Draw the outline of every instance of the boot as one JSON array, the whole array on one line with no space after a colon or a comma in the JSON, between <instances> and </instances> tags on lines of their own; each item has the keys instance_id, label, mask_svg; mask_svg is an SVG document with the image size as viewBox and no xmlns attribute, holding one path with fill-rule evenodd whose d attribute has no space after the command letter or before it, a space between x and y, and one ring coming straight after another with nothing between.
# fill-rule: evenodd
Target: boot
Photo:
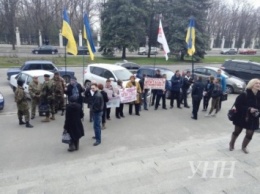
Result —
<instances>
[{"instance_id":1,"label":"boot","mask_svg":"<svg viewBox=\"0 0 260 194\"><path fill-rule=\"evenodd\" d=\"M69 146L68 151L71 152L75 150L76 149L74 143L73 143L69 144Z\"/></svg>"},{"instance_id":2,"label":"boot","mask_svg":"<svg viewBox=\"0 0 260 194\"><path fill-rule=\"evenodd\" d=\"M79 148L79 140L75 141L75 150L78 150Z\"/></svg>"},{"instance_id":3,"label":"boot","mask_svg":"<svg viewBox=\"0 0 260 194\"><path fill-rule=\"evenodd\" d=\"M103 130L106 129L105 123L102 123L102 128Z\"/></svg>"},{"instance_id":4,"label":"boot","mask_svg":"<svg viewBox=\"0 0 260 194\"><path fill-rule=\"evenodd\" d=\"M238 137L232 134L230 143L229 144L229 150L232 151L234 150L234 145L237 138Z\"/></svg>"},{"instance_id":5,"label":"boot","mask_svg":"<svg viewBox=\"0 0 260 194\"><path fill-rule=\"evenodd\" d=\"M247 147L247 146L251 140L249 140L249 139L245 137L242 144L242 151L246 154L250 153L249 152L246 147Z\"/></svg>"},{"instance_id":6,"label":"boot","mask_svg":"<svg viewBox=\"0 0 260 194\"><path fill-rule=\"evenodd\" d=\"M26 124L22 119L19 119L19 125L21 125Z\"/></svg>"},{"instance_id":7,"label":"boot","mask_svg":"<svg viewBox=\"0 0 260 194\"><path fill-rule=\"evenodd\" d=\"M55 115L53 113L52 116L50 118L51 120L55 120Z\"/></svg>"},{"instance_id":8,"label":"boot","mask_svg":"<svg viewBox=\"0 0 260 194\"><path fill-rule=\"evenodd\" d=\"M41 121L43 122L50 122L50 120L49 116L45 116L47 117Z\"/></svg>"},{"instance_id":9,"label":"boot","mask_svg":"<svg viewBox=\"0 0 260 194\"><path fill-rule=\"evenodd\" d=\"M28 122L30 121L26 121L26 127L29 128L33 128L33 126Z\"/></svg>"},{"instance_id":10,"label":"boot","mask_svg":"<svg viewBox=\"0 0 260 194\"><path fill-rule=\"evenodd\" d=\"M65 115L64 114L64 109L62 109L61 116Z\"/></svg>"}]
</instances>

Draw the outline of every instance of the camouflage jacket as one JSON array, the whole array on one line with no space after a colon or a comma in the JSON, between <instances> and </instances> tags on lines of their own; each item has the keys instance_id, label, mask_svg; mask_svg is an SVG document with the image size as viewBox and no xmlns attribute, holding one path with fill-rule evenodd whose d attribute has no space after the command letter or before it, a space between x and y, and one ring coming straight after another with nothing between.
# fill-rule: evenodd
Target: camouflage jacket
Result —
<instances>
[{"instance_id":1,"label":"camouflage jacket","mask_svg":"<svg viewBox=\"0 0 260 194\"><path fill-rule=\"evenodd\" d=\"M29 86L29 93L31 97L31 98L35 98L36 96L41 94L41 84L39 83L35 83L34 81L30 83Z\"/></svg>"},{"instance_id":2,"label":"camouflage jacket","mask_svg":"<svg viewBox=\"0 0 260 194\"><path fill-rule=\"evenodd\" d=\"M65 86L65 82L63 78L62 77L58 77L58 78L53 77L52 79L53 83L53 88L55 96L56 95L63 95L64 93Z\"/></svg>"},{"instance_id":3,"label":"camouflage jacket","mask_svg":"<svg viewBox=\"0 0 260 194\"><path fill-rule=\"evenodd\" d=\"M19 110L28 110L29 108L28 101L27 103L26 93L24 91L23 87L19 86L18 86L15 92L15 101L17 104L18 111Z\"/></svg>"},{"instance_id":4,"label":"camouflage jacket","mask_svg":"<svg viewBox=\"0 0 260 194\"><path fill-rule=\"evenodd\" d=\"M50 81L46 81L42 84L41 95L42 100L46 101L47 100L53 100L54 98L54 87L53 87L54 85L52 80L48 80Z\"/></svg>"}]
</instances>

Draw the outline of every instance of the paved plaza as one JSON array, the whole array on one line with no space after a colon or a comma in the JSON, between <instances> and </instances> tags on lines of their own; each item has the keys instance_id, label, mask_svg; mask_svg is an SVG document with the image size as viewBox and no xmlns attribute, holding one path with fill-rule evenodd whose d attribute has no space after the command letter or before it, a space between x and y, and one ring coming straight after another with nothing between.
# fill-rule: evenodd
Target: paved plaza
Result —
<instances>
[{"instance_id":1,"label":"paved plaza","mask_svg":"<svg viewBox=\"0 0 260 194\"><path fill-rule=\"evenodd\" d=\"M71 153L67 151L68 146L61 143L61 136L63 129L64 117L57 115L56 120L49 123L41 123L41 119L38 115L31 123L35 127L30 129L18 125L14 95L9 86L6 77L6 69L0 69L0 90L5 95L6 105L5 110L0 112L0 194L248 194L260 194L260 135L256 132L248 148L251 154L244 154L241 150L241 146L244 135L244 131L239 137L233 152L228 151L228 145L233 128L232 123L227 118L226 113L233 103L237 95L229 95L228 101L224 102L220 113L214 118L206 118L200 109L197 121L191 119L191 109L169 109L169 101L167 101L168 110L163 110L160 106L156 112L152 106L148 111L141 110L140 117L128 114L128 105L124 107L125 118L116 120L114 110L111 111L112 120L107 121L107 129L102 130L102 143L98 146L94 147L92 123L88 121L88 110L86 104L84 108L85 115L84 120L85 136L80 139L80 147L78 151ZM74 68L79 79L82 72L80 68ZM171 66L173 70L177 67ZM183 65L183 69L188 68Z\"/></svg>"}]
</instances>

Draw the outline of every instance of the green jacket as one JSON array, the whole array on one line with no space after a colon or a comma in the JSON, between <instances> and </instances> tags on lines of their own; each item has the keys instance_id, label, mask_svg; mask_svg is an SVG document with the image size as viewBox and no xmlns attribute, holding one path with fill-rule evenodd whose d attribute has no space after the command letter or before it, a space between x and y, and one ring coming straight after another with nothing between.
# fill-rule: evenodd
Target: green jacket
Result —
<instances>
[{"instance_id":1,"label":"green jacket","mask_svg":"<svg viewBox=\"0 0 260 194\"><path fill-rule=\"evenodd\" d=\"M15 92L15 101L17 104L17 106L18 110L23 111L28 110L29 108L28 101L27 103L26 93L25 93L23 88L20 86L18 86Z\"/></svg>"}]
</instances>

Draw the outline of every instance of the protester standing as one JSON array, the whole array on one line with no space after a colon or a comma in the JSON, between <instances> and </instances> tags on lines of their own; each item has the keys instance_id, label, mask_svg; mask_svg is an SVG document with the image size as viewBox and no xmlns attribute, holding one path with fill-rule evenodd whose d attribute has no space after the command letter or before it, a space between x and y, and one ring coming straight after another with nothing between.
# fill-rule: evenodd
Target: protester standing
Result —
<instances>
[{"instance_id":1,"label":"protester standing","mask_svg":"<svg viewBox=\"0 0 260 194\"><path fill-rule=\"evenodd\" d=\"M25 125L27 128L31 128L33 127L29 122L30 115L29 110L29 105L27 101L26 94L23 87L24 82L20 80L17 81L17 86L18 86L15 92L15 101L17 105L18 112L17 113L19 121L19 125L27 124ZM22 117L25 116L25 122L23 122Z\"/></svg>"},{"instance_id":2,"label":"protester standing","mask_svg":"<svg viewBox=\"0 0 260 194\"><path fill-rule=\"evenodd\" d=\"M190 71L187 71L186 74L183 79L182 90L182 97L181 97L183 101L185 109L186 108L190 108L190 107L187 102L187 94L190 87L192 83L192 79Z\"/></svg>"},{"instance_id":3,"label":"protester standing","mask_svg":"<svg viewBox=\"0 0 260 194\"><path fill-rule=\"evenodd\" d=\"M173 108L174 104L174 99L178 100L177 101L177 108L181 109L180 102L180 91L183 83L182 78L180 74L179 70L176 70L174 75L172 76L171 81L171 92L170 107Z\"/></svg>"},{"instance_id":4,"label":"protester standing","mask_svg":"<svg viewBox=\"0 0 260 194\"><path fill-rule=\"evenodd\" d=\"M103 84L99 84L97 85L100 92L103 97L104 105L103 104L102 119L102 129L106 129L106 112L107 106L106 104L109 100L107 94L103 89L103 87L104 89Z\"/></svg>"},{"instance_id":5,"label":"protester standing","mask_svg":"<svg viewBox=\"0 0 260 194\"><path fill-rule=\"evenodd\" d=\"M222 99L221 101L222 97L226 91L226 77L222 74L222 70L220 69L218 69L217 72L217 77L220 81L219 82L221 86L222 92L222 93L220 97L219 106L219 110L221 109L222 101Z\"/></svg>"},{"instance_id":6,"label":"protester standing","mask_svg":"<svg viewBox=\"0 0 260 194\"><path fill-rule=\"evenodd\" d=\"M109 79L107 79L106 82L104 89L104 90L107 94L109 100L113 98L115 96L114 89L111 83L111 80ZM107 120L110 120L111 119L110 115L111 111L111 108L107 108L106 111L106 116Z\"/></svg>"},{"instance_id":7,"label":"protester standing","mask_svg":"<svg viewBox=\"0 0 260 194\"><path fill-rule=\"evenodd\" d=\"M195 120L199 119L198 118L198 112L201 100L203 96L203 94L204 86L202 82L202 78L203 77L199 76L197 81L193 84L191 96L192 96L192 106L193 104L192 116L191 118Z\"/></svg>"},{"instance_id":8,"label":"protester standing","mask_svg":"<svg viewBox=\"0 0 260 194\"><path fill-rule=\"evenodd\" d=\"M36 75L34 78L33 76L33 80L29 85L29 92L31 99L31 119L34 119L36 114L36 107L39 106L40 102L41 90L41 85L38 81L38 77Z\"/></svg>"},{"instance_id":9,"label":"protester standing","mask_svg":"<svg viewBox=\"0 0 260 194\"><path fill-rule=\"evenodd\" d=\"M70 83L67 87L67 90L65 90L66 95L67 93L68 99L72 96L76 96L77 98L77 103L79 103L83 109L83 100L82 93L86 90L80 85L82 84L78 83L76 77L72 77L74 78L71 78Z\"/></svg>"},{"instance_id":10,"label":"protester standing","mask_svg":"<svg viewBox=\"0 0 260 194\"><path fill-rule=\"evenodd\" d=\"M141 86L142 96L142 102L144 110L148 110L147 101L147 97L149 89L145 89L144 87L145 77L146 79L146 74L143 74L143 77L139 80L140 88Z\"/></svg>"},{"instance_id":11,"label":"protester standing","mask_svg":"<svg viewBox=\"0 0 260 194\"><path fill-rule=\"evenodd\" d=\"M96 142L92 145L95 146L96 146L100 144L101 142L101 126L102 114L104 106L104 102L103 97L98 88L96 83L92 83L91 85L91 89L94 93L93 98L93 103L91 109L92 107L93 115L93 129L94 127L95 136L92 138L96 140Z\"/></svg>"},{"instance_id":12,"label":"protester standing","mask_svg":"<svg viewBox=\"0 0 260 194\"><path fill-rule=\"evenodd\" d=\"M115 115L116 113L116 118L121 119L119 118L124 118L123 107L124 109L124 104L120 102L120 103L119 107L116 107L116 111ZM119 96L120 92L120 90L124 89L123 88L123 84L122 86L123 82L120 80L118 80L117 83L117 87L115 89L115 95L118 96Z\"/></svg>"},{"instance_id":13,"label":"protester standing","mask_svg":"<svg viewBox=\"0 0 260 194\"><path fill-rule=\"evenodd\" d=\"M64 115L65 105L64 97L64 93L66 86L65 80L60 76L59 72L55 72L54 75L53 79L52 77L53 84L54 96L55 112L56 114L57 112L60 108L62 112L61 115L62 116Z\"/></svg>"},{"instance_id":14,"label":"protester standing","mask_svg":"<svg viewBox=\"0 0 260 194\"><path fill-rule=\"evenodd\" d=\"M210 98L211 98L211 95L214 88L214 76L210 76L208 81L207 82L205 86L204 92L203 103L203 110L201 111L207 111L208 106Z\"/></svg>"},{"instance_id":15,"label":"protester standing","mask_svg":"<svg viewBox=\"0 0 260 194\"><path fill-rule=\"evenodd\" d=\"M251 140L253 136L255 130L259 128L260 102L260 80L258 79L253 79L248 82L248 83L246 87L246 91L242 93L237 97L235 102L236 114L233 123L235 127L234 131L232 134L231 140L229 144L229 147L230 151L234 151L234 145L237 138L239 136L243 129L246 129L246 134L243 141L242 146L242 151L247 154L250 152L247 150L247 146Z\"/></svg>"},{"instance_id":16,"label":"protester standing","mask_svg":"<svg viewBox=\"0 0 260 194\"><path fill-rule=\"evenodd\" d=\"M167 92L166 88L170 87L168 85L167 78L166 74L163 74L162 77L163 78L165 79L165 89L159 90L157 91L156 102L155 106L155 110L157 110L159 105L160 99L162 99L162 108L165 110L167 110L166 103L166 90Z\"/></svg>"},{"instance_id":17,"label":"protester standing","mask_svg":"<svg viewBox=\"0 0 260 194\"><path fill-rule=\"evenodd\" d=\"M80 104L78 103L77 102L78 98L75 96L71 96L69 99L69 103L66 107L65 121L64 128L70 135L71 139L71 141L69 145L68 151L72 151L80 149L79 148L79 140L83 135L84 137L84 128L81 120L83 117L84 116L82 108Z\"/></svg>"},{"instance_id":18,"label":"protester standing","mask_svg":"<svg viewBox=\"0 0 260 194\"><path fill-rule=\"evenodd\" d=\"M153 106L155 102L156 97L158 90L157 89L153 89L152 92L152 102L151 106ZM157 69L155 73L154 78L161 78L161 73L159 69Z\"/></svg>"}]
</instances>

